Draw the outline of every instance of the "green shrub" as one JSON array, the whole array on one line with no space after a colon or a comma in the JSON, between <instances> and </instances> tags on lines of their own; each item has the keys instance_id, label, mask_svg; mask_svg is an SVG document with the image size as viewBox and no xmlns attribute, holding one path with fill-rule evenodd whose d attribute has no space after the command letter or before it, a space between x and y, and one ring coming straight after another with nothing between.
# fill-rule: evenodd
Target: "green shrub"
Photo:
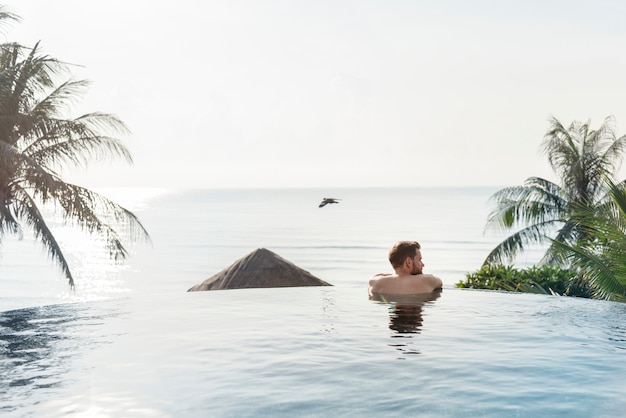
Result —
<instances>
[{"instance_id":1,"label":"green shrub","mask_svg":"<svg viewBox=\"0 0 626 418\"><path fill-rule=\"evenodd\" d=\"M580 277L575 270L552 266L534 266L523 269L517 269L511 266L497 265L495 266L485 266L473 273L468 273L465 280L461 280L455 286L459 288L465 288L499 290L517 292L551 294L592 298L592 292L585 280Z\"/></svg>"}]
</instances>

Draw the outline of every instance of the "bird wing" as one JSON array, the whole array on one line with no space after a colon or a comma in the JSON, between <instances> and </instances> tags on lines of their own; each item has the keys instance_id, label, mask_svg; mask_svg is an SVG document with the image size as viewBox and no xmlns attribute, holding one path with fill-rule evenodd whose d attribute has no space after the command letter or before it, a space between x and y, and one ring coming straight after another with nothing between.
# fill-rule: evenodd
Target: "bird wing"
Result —
<instances>
[{"instance_id":1,"label":"bird wing","mask_svg":"<svg viewBox=\"0 0 626 418\"><path fill-rule=\"evenodd\" d=\"M331 198L323 198L323 200L320 204L319 207L322 207L328 204L337 203L341 199Z\"/></svg>"}]
</instances>

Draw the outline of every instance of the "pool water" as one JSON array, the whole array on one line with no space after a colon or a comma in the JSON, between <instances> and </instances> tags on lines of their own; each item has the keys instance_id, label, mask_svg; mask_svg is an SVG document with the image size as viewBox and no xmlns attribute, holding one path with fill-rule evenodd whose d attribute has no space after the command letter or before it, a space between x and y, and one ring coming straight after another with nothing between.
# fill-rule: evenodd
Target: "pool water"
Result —
<instances>
[{"instance_id":1,"label":"pool water","mask_svg":"<svg viewBox=\"0 0 626 418\"><path fill-rule=\"evenodd\" d=\"M338 286L330 287L232 290L175 294L56 305L0 312L0 416L116 416L179 417L339 416L502 417L619 417L626 411L626 304L541 295L517 294L446 288L438 299L424 302L386 303L369 299L365 287Z\"/></svg>"}]
</instances>

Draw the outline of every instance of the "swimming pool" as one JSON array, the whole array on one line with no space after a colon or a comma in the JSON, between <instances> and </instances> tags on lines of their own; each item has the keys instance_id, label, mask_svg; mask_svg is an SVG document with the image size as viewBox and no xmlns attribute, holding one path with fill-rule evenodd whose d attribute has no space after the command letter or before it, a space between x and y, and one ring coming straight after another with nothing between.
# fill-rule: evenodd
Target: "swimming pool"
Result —
<instances>
[{"instance_id":1,"label":"swimming pool","mask_svg":"<svg viewBox=\"0 0 626 418\"><path fill-rule=\"evenodd\" d=\"M363 287L325 287L315 288L247 289L117 299L110 301L55 305L0 313L0 351L0 414L4 416L54 416L83 413L99 416L199 417L286 416L567 416L621 416L626 407L626 304L551 296L445 289L439 299L419 305L396 306L369 300Z\"/></svg>"}]
</instances>

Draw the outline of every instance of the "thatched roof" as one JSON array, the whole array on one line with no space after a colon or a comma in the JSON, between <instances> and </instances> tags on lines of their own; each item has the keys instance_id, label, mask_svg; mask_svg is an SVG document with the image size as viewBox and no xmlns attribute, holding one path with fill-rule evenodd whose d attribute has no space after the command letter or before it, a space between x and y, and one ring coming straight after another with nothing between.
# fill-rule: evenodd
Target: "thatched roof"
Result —
<instances>
[{"instance_id":1,"label":"thatched roof","mask_svg":"<svg viewBox=\"0 0 626 418\"><path fill-rule=\"evenodd\" d=\"M192 287L187 291L198 291L249 288L291 287L310 286L332 286L332 285L314 276L307 271L300 268L271 251L264 248L258 248L235 262L229 267L223 270L199 284Z\"/></svg>"}]
</instances>

